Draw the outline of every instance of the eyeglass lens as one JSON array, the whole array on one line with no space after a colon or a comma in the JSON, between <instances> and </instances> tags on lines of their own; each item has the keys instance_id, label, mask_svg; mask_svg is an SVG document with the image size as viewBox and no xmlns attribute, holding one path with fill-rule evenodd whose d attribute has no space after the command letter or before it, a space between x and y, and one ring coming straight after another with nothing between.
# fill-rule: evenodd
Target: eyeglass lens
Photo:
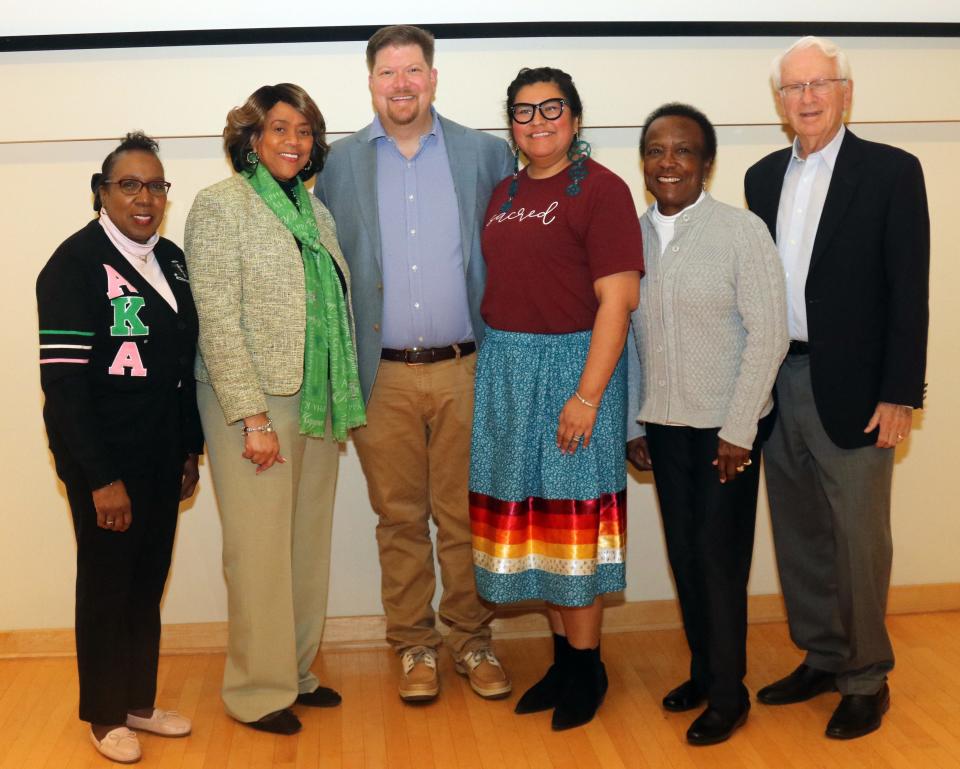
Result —
<instances>
[{"instance_id":1,"label":"eyeglass lens","mask_svg":"<svg viewBox=\"0 0 960 769\"><path fill-rule=\"evenodd\" d=\"M543 118L547 120L555 120L559 118L563 111L565 103L564 99L560 98L552 98L544 101L538 104L522 103L516 103L511 108L511 113L515 122L523 124L532 121L538 109Z\"/></svg>"}]
</instances>

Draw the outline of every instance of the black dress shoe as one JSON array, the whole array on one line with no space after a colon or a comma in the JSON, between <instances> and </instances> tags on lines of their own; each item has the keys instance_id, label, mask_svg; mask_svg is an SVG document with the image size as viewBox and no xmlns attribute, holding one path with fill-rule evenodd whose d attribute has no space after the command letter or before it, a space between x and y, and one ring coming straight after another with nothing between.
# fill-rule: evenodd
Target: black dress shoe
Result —
<instances>
[{"instance_id":1,"label":"black dress shoe","mask_svg":"<svg viewBox=\"0 0 960 769\"><path fill-rule=\"evenodd\" d=\"M710 706L692 723L687 732L686 737L689 744L700 746L711 745L725 741L730 738L734 731L745 723L750 709L750 703L746 703L739 712L731 713L726 713Z\"/></svg>"},{"instance_id":2,"label":"black dress shoe","mask_svg":"<svg viewBox=\"0 0 960 769\"><path fill-rule=\"evenodd\" d=\"M323 686L319 686L311 692L297 694L296 701L299 704L314 707L333 707L341 704L341 696L334 690Z\"/></svg>"},{"instance_id":3,"label":"black dress shoe","mask_svg":"<svg viewBox=\"0 0 960 769\"><path fill-rule=\"evenodd\" d=\"M302 727L301 723L291 710L287 709L282 709L268 714L255 721L249 722L245 722L247 726L257 730L275 734L286 735L291 735L299 732Z\"/></svg>"},{"instance_id":4,"label":"black dress shoe","mask_svg":"<svg viewBox=\"0 0 960 769\"><path fill-rule=\"evenodd\" d=\"M880 691L872 695L844 695L829 722L826 731L826 736L836 739L851 739L863 736L876 730L881 726L882 718L889 708L890 702L889 687L885 682Z\"/></svg>"},{"instance_id":5,"label":"black dress shoe","mask_svg":"<svg viewBox=\"0 0 960 769\"><path fill-rule=\"evenodd\" d=\"M817 669L801 664L792 673L770 685L762 688L757 692L757 700L768 705L776 705L791 704L806 701L824 692L836 691L836 677L834 673Z\"/></svg>"},{"instance_id":6,"label":"black dress shoe","mask_svg":"<svg viewBox=\"0 0 960 769\"><path fill-rule=\"evenodd\" d=\"M696 708L701 705L705 698L703 693L697 684L692 680L687 680L666 694L662 700L662 704L665 709L672 712L685 712Z\"/></svg>"}]
</instances>

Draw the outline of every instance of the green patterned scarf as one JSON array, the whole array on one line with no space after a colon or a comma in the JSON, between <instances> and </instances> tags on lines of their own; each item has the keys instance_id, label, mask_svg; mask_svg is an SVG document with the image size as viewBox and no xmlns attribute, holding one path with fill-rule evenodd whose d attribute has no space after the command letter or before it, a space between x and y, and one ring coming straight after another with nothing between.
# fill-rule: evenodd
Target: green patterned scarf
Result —
<instances>
[{"instance_id":1,"label":"green patterned scarf","mask_svg":"<svg viewBox=\"0 0 960 769\"><path fill-rule=\"evenodd\" d=\"M261 162L253 171L243 174L262 200L302 245L306 293L306 320L304 354L304 372L300 406L300 433L314 437L324 437L328 402L332 405L330 418L334 439L345 441L349 429L365 424L365 413L358 376L356 353L353 343L345 299L332 257L321 242L309 195L302 181L298 179L294 190L297 201L296 207ZM329 381L332 391L328 397L327 385Z\"/></svg>"}]
</instances>

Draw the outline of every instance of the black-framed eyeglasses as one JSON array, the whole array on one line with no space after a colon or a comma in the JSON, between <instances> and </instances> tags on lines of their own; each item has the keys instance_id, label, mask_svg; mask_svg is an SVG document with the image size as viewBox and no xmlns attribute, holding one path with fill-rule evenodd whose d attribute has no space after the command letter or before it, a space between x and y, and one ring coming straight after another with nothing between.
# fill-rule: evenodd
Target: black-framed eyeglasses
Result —
<instances>
[{"instance_id":1,"label":"black-framed eyeglasses","mask_svg":"<svg viewBox=\"0 0 960 769\"><path fill-rule=\"evenodd\" d=\"M799 98L807 88L816 96L823 96L830 92L834 83L847 83L847 78L822 78L817 80L782 85L779 89L782 96L786 98Z\"/></svg>"},{"instance_id":2,"label":"black-framed eyeglasses","mask_svg":"<svg viewBox=\"0 0 960 769\"><path fill-rule=\"evenodd\" d=\"M133 178L123 178L116 180L102 180L100 185L114 184L125 194L129 196L134 196L140 193L141 189L145 186L150 194L159 197L166 196L173 183L163 180L153 180L145 182L139 179Z\"/></svg>"},{"instance_id":3,"label":"black-framed eyeglasses","mask_svg":"<svg viewBox=\"0 0 960 769\"><path fill-rule=\"evenodd\" d=\"M550 121L557 120L562 114L567 102L562 98L551 98L537 104L525 103L516 103L509 108L510 115L513 121L519 124L526 124L533 120L538 109L543 118Z\"/></svg>"}]
</instances>

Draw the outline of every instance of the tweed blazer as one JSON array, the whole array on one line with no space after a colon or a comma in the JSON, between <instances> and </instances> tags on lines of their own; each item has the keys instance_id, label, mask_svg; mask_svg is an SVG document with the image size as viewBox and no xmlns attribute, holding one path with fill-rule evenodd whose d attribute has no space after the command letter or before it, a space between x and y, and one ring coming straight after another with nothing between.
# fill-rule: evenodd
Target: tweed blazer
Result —
<instances>
[{"instance_id":1,"label":"tweed blazer","mask_svg":"<svg viewBox=\"0 0 960 769\"><path fill-rule=\"evenodd\" d=\"M199 349L195 369L196 380L213 385L228 424L267 410L264 395L291 395L299 390L303 377L306 304L304 268L298 242L242 176L235 175L199 192L188 215L185 230L185 252L200 326ZM349 294L349 269L338 244L335 223L329 211L314 196L310 196L321 240L342 272L348 285L347 305L352 327L353 317Z\"/></svg>"},{"instance_id":2,"label":"tweed blazer","mask_svg":"<svg viewBox=\"0 0 960 769\"><path fill-rule=\"evenodd\" d=\"M383 307L383 279L377 189L377 147L370 139L371 130L368 126L333 143L323 170L317 177L314 192L328 207L338 221L343 249L353 271L356 302L359 376L365 400L369 400L380 362ZM497 183L512 173L513 157L507 143L499 138L458 124L439 116L459 208L461 240L468 302L474 336L480 345L485 327L479 311L487 275L480 244L480 235L487 205Z\"/></svg>"}]
</instances>

